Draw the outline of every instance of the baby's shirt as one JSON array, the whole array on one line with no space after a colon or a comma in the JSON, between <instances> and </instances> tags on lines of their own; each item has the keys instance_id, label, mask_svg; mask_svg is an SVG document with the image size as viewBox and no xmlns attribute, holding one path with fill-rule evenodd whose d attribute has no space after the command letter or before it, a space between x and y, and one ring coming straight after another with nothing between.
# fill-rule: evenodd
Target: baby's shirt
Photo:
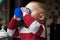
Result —
<instances>
[{"instance_id":1,"label":"baby's shirt","mask_svg":"<svg viewBox=\"0 0 60 40\"><path fill-rule=\"evenodd\" d=\"M15 38L19 37L19 34L22 33L31 33L38 36L46 38L45 37L45 26L32 17L28 14L24 16L24 21L26 25L25 27L21 27L19 30L16 26L18 23L18 21L14 19L11 20L8 26L8 27L7 31L10 36L13 37L17 37Z\"/></svg>"}]
</instances>

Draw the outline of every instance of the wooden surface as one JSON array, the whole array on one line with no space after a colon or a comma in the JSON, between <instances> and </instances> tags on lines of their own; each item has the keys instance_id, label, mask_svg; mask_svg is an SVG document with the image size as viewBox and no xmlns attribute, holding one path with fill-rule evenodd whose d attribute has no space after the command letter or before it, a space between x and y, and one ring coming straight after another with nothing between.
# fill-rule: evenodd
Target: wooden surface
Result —
<instances>
[{"instance_id":1,"label":"wooden surface","mask_svg":"<svg viewBox=\"0 0 60 40\"><path fill-rule=\"evenodd\" d=\"M12 40L12 38L11 37L8 37L4 38L0 38L0 40Z\"/></svg>"}]
</instances>

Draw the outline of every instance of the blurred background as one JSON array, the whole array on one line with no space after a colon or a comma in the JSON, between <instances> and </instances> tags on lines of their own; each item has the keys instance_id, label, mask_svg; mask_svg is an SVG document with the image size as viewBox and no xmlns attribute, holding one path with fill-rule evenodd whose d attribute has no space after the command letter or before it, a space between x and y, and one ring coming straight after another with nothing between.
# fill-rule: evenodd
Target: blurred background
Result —
<instances>
[{"instance_id":1,"label":"blurred background","mask_svg":"<svg viewBox=\"0 0 60 40\"><path fill-rule=\"evenodd\" d=\"M60 40L60 0L0 0L0 28L1 30L1 26L4 25L6 26L4 28L6 31L7 27L7 26L9 22L13 16L14 12L13 14L14 8L19 7L25 6L25 5L31 1L38 1L43 3L46 4L48 11L49 11L47 15L49 15L46 17L48 17L46 21L47 32L47 36L48 40ZM1 39L0 38L0 40L1 40ZM5 39L4 38L4 40L5 40Z\"/></svg>"}]
</instances>

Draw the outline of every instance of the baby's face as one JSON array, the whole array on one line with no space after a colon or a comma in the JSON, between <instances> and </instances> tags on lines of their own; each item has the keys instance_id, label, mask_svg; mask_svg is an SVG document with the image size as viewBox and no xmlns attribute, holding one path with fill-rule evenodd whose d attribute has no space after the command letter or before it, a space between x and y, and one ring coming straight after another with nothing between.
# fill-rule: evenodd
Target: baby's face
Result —
<instances>
[{"instance_id":1,"label":"baby's face","mask_svg":"<svg viewBox=\"0 0 60 40\"><path fill-rule=\"evenodd\" d=\"M30 3L26 5L27 8L31 8L30 9L32 13L31 14L32 18L33 16L35 19L39 18L40 14L40 5L39 7L38 3Z\"/></svg>"}]
</instances>

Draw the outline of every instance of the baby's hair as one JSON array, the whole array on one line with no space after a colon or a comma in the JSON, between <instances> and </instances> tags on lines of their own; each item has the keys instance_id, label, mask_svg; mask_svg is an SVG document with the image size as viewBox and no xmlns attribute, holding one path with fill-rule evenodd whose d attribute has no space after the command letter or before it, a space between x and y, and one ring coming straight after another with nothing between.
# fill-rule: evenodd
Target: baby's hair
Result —
<instances>
[{"instance_id":1,"label":"baby's hair","mask_svg":"<svg viewBox=\"0 0 60 40\"><path fill-rule=\"evenodd\" d=\"M45 4L41 2L36 1L32 1L28 3L36 3L40 6L41 10L40 8L41 12L43 12L45 14L47 14L47 8Z\"/></svg>"}]
</instances>

